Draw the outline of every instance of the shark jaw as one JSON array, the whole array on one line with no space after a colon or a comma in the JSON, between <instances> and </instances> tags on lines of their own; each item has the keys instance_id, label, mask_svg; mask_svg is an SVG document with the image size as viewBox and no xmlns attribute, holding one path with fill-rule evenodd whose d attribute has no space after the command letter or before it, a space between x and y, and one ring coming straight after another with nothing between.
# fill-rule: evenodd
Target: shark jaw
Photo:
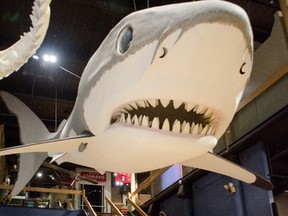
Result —
<instances>
[{"instance_id":1,"label":"shark jaw","mask_svg":"<svg viewBox=\"0 0 288 216\"><path fill-rule=\"evenodd\" d=\"M148 99L146 100L140 100L131 102L125 105L117 112L113 116L111 120L111 124L120 124L131 125L137 127L151 128L151 129L163 131L168 131L176 134L191 135L215 135L216 117L214 113L211 109L201 106L190 103L173 100L155 99Z\"/></svg>"}]
</instances>

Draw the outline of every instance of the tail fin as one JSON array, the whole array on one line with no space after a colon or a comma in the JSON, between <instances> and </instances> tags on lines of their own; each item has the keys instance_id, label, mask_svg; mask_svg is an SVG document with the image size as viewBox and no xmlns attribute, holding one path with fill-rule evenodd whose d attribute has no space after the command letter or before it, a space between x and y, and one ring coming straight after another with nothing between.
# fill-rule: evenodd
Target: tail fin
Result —
<instances>
[{"instance_id":1,"label":"tail fin","mask_svg":"<svg viewBox=\"0 0 288 216\"><path fill-rule=\"evenodd\" d=\"M46 127L41 120L37 117L35 113L28 108L25 104L18 99L7 92L1 91L0 95L6 104L10 112L16 115L19 124L20 130L20 139L22 144L33 143L54 138L58 134L54 133L50 133ZM29 181L37 171L43 162L48 156L48 153L27 153L23 154L20 154L19 167L18 177L12 192L11 191L12 197L16 195L26 186Z\"/></svg>"},{"instance_id":2,"label":"tail fin","mask_svg":"<svg viewBox=\"0 0 288 216\"><path fill-rule=\"evenodd\" d=\"M235 178L239 180L266 190L271 190L273 189L273 185L269 181L254 173L245 169L238 165L221 157L208 152L206 154L199 156L188 161L183 162L182 165L191 167L198 168L214 172Z\"/></svg>"}]
</instances>

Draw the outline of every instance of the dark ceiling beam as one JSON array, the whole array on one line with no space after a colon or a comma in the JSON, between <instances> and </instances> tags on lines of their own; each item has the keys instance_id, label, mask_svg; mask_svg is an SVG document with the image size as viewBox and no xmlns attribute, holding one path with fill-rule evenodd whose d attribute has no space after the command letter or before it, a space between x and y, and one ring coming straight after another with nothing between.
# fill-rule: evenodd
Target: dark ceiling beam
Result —
<instances>
[{"instance_id":1,"label":"dark ceiling beam","mask_svg":"<svg viewBox=\"0 0 288 216\"><path fill-rule=\"evenodd\" d=\"M280 9L279 0L253 0L251 1L261 5L265 6L269 8L275 9L280 11Z\"/></svg>"},{"instance_id":2,"label":"dark ceiling beam","mask_svg":"<svg viewBox=\"0 0 288 216\"><path fill-rule=\"evenodd\" d=\"M270 162L272 163L277 160L282 158L286 159L287 158L288 160L288 149L286 149L282 151L270 158Z\"/></svg>"},{"instance_id":3,"label":"dark ceiling beam","mask_svg":"<svg viewBox=\"0 0 288 216\"><path fill-rule=\"evenodd\" d=\"M271 32L269 32L263 29L253 26L252 25L252 29L254 37L254 41L261 43L265 42L269 37Z\"/></svg>"},{"instance_id":4,"label":"dark ceiling beam","mask_svg":"<svg viewBox=\"0 0 288 216\"><path fill-rule=\"evenodd\" d=\"M104 1L100 0L65 0L65 1L74 3L80 5L78 6L83 6L92 7L97 9L106 10L110 10L116 13L118 13L122 11L128 11L132 12L131 7L132 9L133 3L133 1L131 0L120 0L122 1L116 0L108 0Z\"/></svg>"}]
</instances>

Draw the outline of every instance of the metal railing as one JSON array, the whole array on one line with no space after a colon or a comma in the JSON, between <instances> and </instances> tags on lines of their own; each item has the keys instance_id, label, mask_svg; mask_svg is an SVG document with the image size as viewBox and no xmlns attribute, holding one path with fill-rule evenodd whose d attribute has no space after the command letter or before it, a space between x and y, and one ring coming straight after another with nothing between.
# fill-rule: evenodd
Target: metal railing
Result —
<instances>
[{"instance_id":1,"label":"metal railing","mask_svg":"<svg viewBox=\"0 0 288 216\"><path fill-rule=\"evenodd\" d=\"M85 190L75 190L63 189L49 188L31 187L24 187L23 190L24 191L42 192L47 193L53 193L64 194L81 195L89 211L92 216L97 216L93 208L85 195ZM12 191L14 186L15 185L6 185L0 184L0 189L4 189Z\"/></svg>"}]
</instances>

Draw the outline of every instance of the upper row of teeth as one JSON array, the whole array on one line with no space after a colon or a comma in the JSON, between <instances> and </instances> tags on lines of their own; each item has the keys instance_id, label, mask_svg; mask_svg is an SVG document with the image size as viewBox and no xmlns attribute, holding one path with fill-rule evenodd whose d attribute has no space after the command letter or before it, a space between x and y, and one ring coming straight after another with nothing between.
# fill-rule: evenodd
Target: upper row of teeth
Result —
<instances>
[{"instance_id":1,"label":"upper row of teeth","mask_svg":"<svg viewBox=\"0 0 288 216\"><path fill-rule=\"evenodd\" d=\"M149 99L145 100L141 100L127 104L124 108L124 109L128 111L133 109L136 110L140 107L141 108L151 107L151 106L155 108L160 103L165 108L167 107L171 100L165 99ZM206 115L213 114L212 110L207 109L205 106L197 105L190 103L186 103L181 101L173 100L172 99L173 105L173 106L176 110L178 108L184 103L185 110L188 112L190 112L193 108L193 111L200 114L202 113L206 113Z\"/></svg>"},{"instance_id":2,"label":"upper row of teeth","mask_svg":"<svg viewBox=\"0 0 288 216\"><path fill-rule=\"evenodd\" d=\"M190 123L185 121L181 124L180 120L175 120L170 127L170 123L168 119L166 118L162 126L162 128L160 128L160 122L158 117L154 117L151 122L148 116L142 116L142 114L139 118L136 114L131 119L131 115L126 113L122 113L120 117L117 118L116 122L130 124L130 125L141 126L168 131L170 131L184 134L188 134L209 135L214 135L215 133L215 125L212 123L208 124L204 127L200 124Z\"/></svg>"}]
</instances>

